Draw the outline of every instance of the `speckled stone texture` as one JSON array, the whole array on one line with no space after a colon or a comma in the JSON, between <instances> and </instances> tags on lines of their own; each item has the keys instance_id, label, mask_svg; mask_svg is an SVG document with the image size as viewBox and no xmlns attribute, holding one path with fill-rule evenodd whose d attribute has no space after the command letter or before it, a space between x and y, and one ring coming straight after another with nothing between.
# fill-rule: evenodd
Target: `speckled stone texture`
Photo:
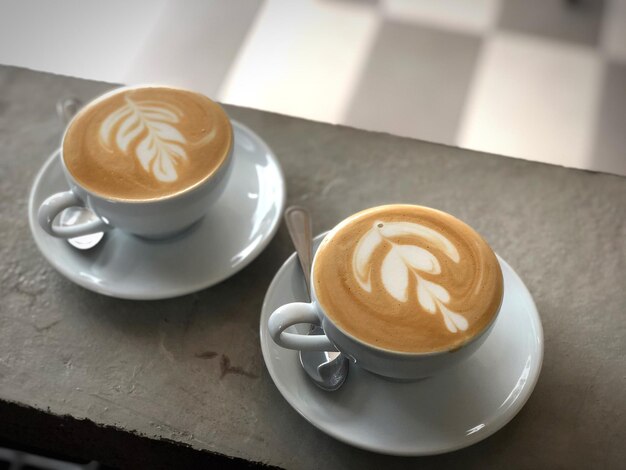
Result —
<instances>
[{"instance_id":1,"label":"speckled stone texture","mask_svg":"<svg viewBox=\"0 0 626 470\"><path fill-rule=\"evenodd\" d=\"M277 153L286 174L290 203L306 204L313 211L315 232L324 231L346 216L365 207L392 202L420 203L445 210L472 224L521 275L536 300L545 331L545 362L536 390L518 416L501 431L473 447L442 456L411 459L376 455L339 443L308 424L280 396L263 365L258 334L261 303L273 275L292 250L284 227L260 257L236 276L212 288L181 298L155 302L122 301L99 295L76 286L55 272L43 259L30 236L26 214L28 190L39 167L59 143L62 130L54 114L55 101L70 94L88 100L113 86L8 67L0 68L0 404L10 402L118 428L120 436L135 433L208 451L289 468L486 468L624 468L626 450L626 178L569 169L484 154L397 137L323 124L243 108L227 107L229 114L257 131ZM0 416L0 435L12 433Z\"/></svg>"}]
</instances>

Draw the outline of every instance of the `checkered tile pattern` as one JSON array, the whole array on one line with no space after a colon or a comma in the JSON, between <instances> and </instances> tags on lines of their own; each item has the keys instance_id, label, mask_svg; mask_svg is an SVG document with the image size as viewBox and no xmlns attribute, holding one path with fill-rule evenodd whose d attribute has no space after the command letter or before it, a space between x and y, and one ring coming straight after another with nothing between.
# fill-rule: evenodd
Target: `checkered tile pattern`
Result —
<instances>
[{"instance_id":1,"label":"checkered tile pattern","mask_svg":"<svg viewBox=\"0 0 626 470\"><path fill-rule=\"evenodd\" d=\"M375 130L521 158L626 175L626 0L377 0L267 0L259 10L251 28L218 92L223 101L319 120Z\"/></svg>"}]
</instances>

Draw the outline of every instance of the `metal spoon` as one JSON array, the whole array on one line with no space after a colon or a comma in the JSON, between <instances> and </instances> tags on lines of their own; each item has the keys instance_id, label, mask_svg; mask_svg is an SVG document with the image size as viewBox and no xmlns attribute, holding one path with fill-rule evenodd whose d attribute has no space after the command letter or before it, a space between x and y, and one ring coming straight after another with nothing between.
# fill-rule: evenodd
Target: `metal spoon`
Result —
<instances>
[{"instance_id":1,"label":"metal spoon","mask_svg":"<svg viewBox=\"0 0 626 470\"><path fill-rule=\"evenodd\" d=\"M343 385L349 370L349 363L347 358L341 353L337 351L300 351L299 356L302 367L317 386L326 391L335 391ZM286 209L284 216L288 230L297 253L305 280L308 295L310 300L310 277L312 261L312 241L311 218L309 211L305 208L297 206L291 206ZM309 335L317 335L324 334L323 328L316 326L312 326Z\"/></svg>"},{"instance_id":2,"label":"metal spoon","mask_svg":"<svg viewBox=\"0 0 626 470\"><path fill-rule=\"evenodd\" d=\"M71 207L64 210L60 215L54 225L61 226L66 226L89 221L98 217L89 209L84 207ZM58 101L56 107L57 116L65 128L71 119L82 106L82 102L76 98L65 98ZM98 244L104 236L104 232L99 232L83 236L67 239L67 242L79 250L87 250L92 248Z\"/></svg>"}]
</instances>

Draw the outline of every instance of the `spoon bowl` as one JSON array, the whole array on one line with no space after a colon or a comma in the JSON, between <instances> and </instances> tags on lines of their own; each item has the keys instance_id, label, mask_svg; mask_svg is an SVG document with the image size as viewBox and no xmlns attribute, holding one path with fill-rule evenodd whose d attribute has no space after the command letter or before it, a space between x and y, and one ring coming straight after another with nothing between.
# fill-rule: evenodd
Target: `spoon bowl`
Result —
<instances>
[{"instance_id":1,"label":"spoon bowl","mask_svg":"<svg viewBox=\"0 0 626 470\"><path fill-rule=\"evenodd\" d=\"M54 225L59 227L68 226L88 222L98 218L90 209L84 207L76 206L67 208L59 215L57 220ZM105 233L101 232L91 234L67 239L67 242L74 247L80 250L87 250L93 248L102 240Z\"/></svg>"},{"instance_id":2,"label":"spoon bowl","mask_svg":"<svg viewBox=\"0 0 626 470\"><path fill-rule=\"evenodd\" d=\"M349 368L349 363L346 357L338 351L300 351L299 357L301 365L316 385L326 391L334 391L340 388L343 384L347 376ZM314 325L308 335L319 335L324 334L323 328Z\"/></svg>"}]
</instances>

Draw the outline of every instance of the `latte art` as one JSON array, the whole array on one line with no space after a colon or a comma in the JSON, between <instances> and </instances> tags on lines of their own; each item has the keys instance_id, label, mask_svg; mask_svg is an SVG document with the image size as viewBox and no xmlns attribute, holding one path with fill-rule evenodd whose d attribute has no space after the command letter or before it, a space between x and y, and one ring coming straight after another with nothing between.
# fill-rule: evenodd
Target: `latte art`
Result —
<instances>
[{"instance_id":1,"label":"latte art","mask_svg":"<svg viewBox=\"0 0 626 470\"><path fill-rule=\"evenodd\" d=\"M83 186L96 193L111 198L142 200L170 196L190 188L212 175L227 160L232 144L232 130L228 118L221 107L204 96L190 91L164 87L126 88L109 94L86 106L70 123L63 142L63 157L69 171Z\"/></svg>"},{"instance_id":2,"label":"latte art","mask_svg":"<svg viewBox=\"0 0 626 470\"><path fill-rule=\"evenodd\" d=\"M381 221L376 221L371 229L360 239L353 256L353 273L359 284L366 291L371 293L371 270L380 269L379 275L387 293L400 302L407 302L409 295L409 277L414 275L416 283L416 291L410 295L416 295L421 308L431 314L440 312L449 331L455 333L459 330L467 330L468 322L463 316L452 311L446 306L451 300L449 292L442 286L435 282L429 281L420 276L420 272L436 275L441 273L441 266L436 256L426 249L413 244L397 244L391 241L394 237L410 236L434 244L447 256L455 262L459 263L459 254L457 250L447 238L434 230L419 224L407 222L391 222L386 224ZM371 260L373 252L384 240L392 246L380 266L374 266Z\"/></svg>"},{"instance_id":3,"label":"latte art","mask_svg":"<svg viewBox=\"0 0 626 470\"><path fill-rule=\"evenodd\" d=\"M314 267L315 293L322 308L338 327L362 341L385 349L403 352L429 352L453 349L460 346L484 330L495 316L502 299L502 277L497 258L484 240L471 228L456 218L439 211L419 206L391 205L369 209L348 218L326 236L316 255Z\"/></svg>"},{"instance_id":4,"label":"latte art","mask_svg":"<svg viewBox=\"0 0 626 470\"><path fill-rule=\"evenodd\" d=\"M113 112L104 120L100 128L100 141L106 148L111 149L111 138L114 133L116 148L128 155L130 144L135 142L130 150L139 160L144 170L151 172L156 179L166 182L175 181L178 176L175 166L178 161L186 161L188 157L184 148L179 145L187 143L186 139L175 126L180 120L181 111L174 106L166 103L153 101L141 101L135 102L127 96L124 105ZM141 133L145 136L141 139L137 139Z\"/></svg>"}]
</instances>

